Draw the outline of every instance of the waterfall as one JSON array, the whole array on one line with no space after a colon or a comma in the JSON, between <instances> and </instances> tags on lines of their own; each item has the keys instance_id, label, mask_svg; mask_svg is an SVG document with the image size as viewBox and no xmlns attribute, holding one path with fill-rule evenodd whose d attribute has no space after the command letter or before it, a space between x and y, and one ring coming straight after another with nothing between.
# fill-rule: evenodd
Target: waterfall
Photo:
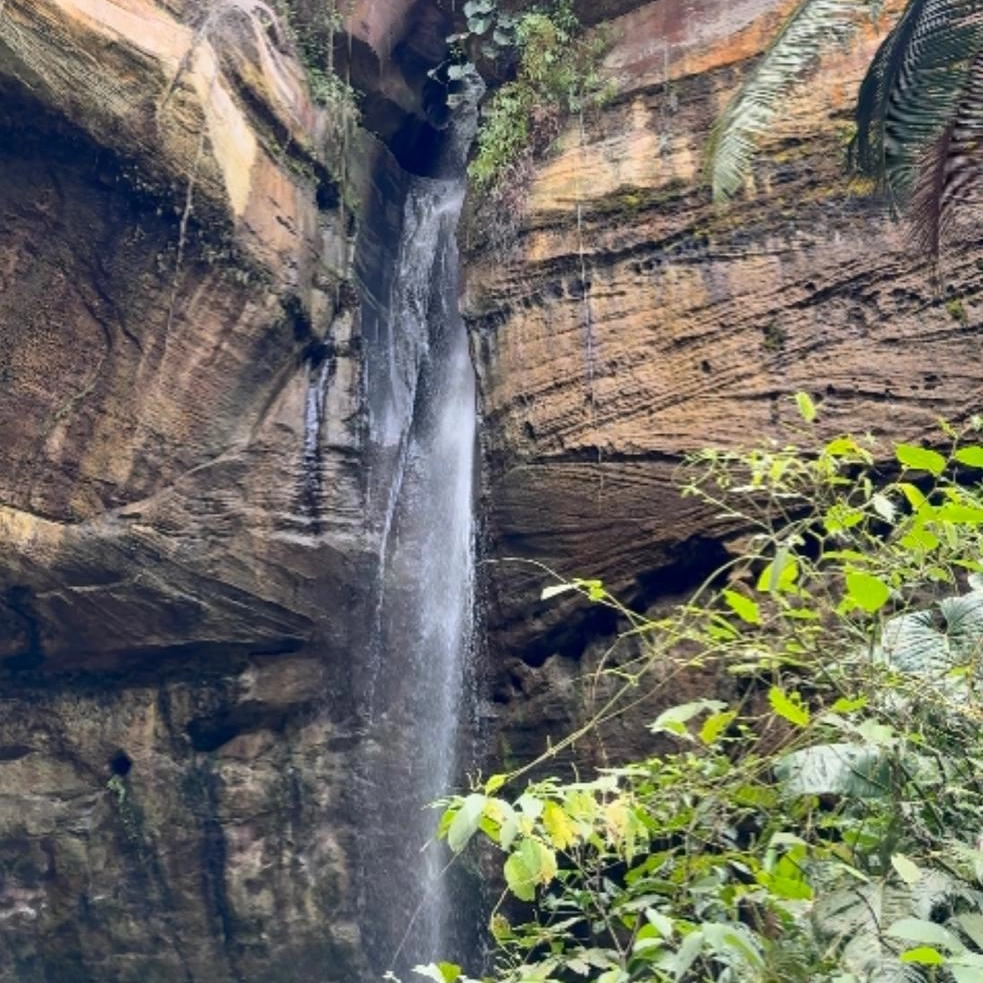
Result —
<instances>
[{"instance_id":1,"label":"waterfall","mask_svg":"<svg viewBox=\"0 0 983 983\"><path fill-rule=\"evenodd\" d=\"M425 806L450 789L459 765L455 754L467 698L474 601L473 473L476 432L475 384L465 328L458 312L456 228L464 195L464 148L469 138L467 125L459 126L445 159L446 177L409 179L389 293L364 332L371 471L368 483L369 519L378 549L375 612L358 670L362 723L357 821L360 829L359 894L364 945L374 972L391 969L408 982L413 965L454 956L453 912L442 871L447 852L432 841L437 814Z\"/></svg>"}]
</instances>

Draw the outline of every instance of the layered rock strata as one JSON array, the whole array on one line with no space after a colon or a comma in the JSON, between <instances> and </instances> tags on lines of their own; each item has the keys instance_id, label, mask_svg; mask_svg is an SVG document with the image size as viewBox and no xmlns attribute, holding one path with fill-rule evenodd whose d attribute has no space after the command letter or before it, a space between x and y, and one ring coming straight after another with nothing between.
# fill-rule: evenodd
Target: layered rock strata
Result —
<instances>
[{"instance_id":1,"label":"layered rock strata","mask_svg":"<svg viewBox=\"0 0 983 983\"><path fill-rule=\"evenodd\" d=\"M0 5L0 981L317 981L366 975L350 877L353 824L346 798L356 731L351 711L350 664L366 611L376 551L364 528L358 293L385 292L371 277L357 289L355 270L383 267L399 214L402 173L384 145L348 124L344 92L318 105L301 59L305 10L242 0L8 0ZM405 37L405 5L391 4L387 49L354 19L352 47L387 63L385 90L369 93L377 114L404 118L410 138L435 139L406 60L388 57Z\"/></svg>"},{"instance_id":2,"label":"layered rock strata","mask_svg":"<svg viewBox=\"0 0 983 983\"><path fill-rule=\"evenodd\" d=\"M940 294L923 259L877 201L847 178L845 160L856 88L889 21L862 27L845 47L830 46L810 81L785 108L767 139L747 190L730 204L713 206L701 172L711 124L791 9L783 0L660 2L640 4L603 25L611 44L603 66L617 93L607 105L570 122L549 156L535 167L521 211L506 218L476 209L472 223L463 304L470 323L481 388L486 476L484 514L493 563L488 565L490 629L504 651L496 698L532 720L538 711L527 702L541 674L583 679L585 665L552 656L578 657L600 612L537 597L550 569L563 576L599 577L626 601L640 605L682 596L721 560L713 518L678 492L682 457L705 446L736 447L771 439L786 440L798 419L790 394L805 389L822 403L818 436L846 430L909 439L931 435L940 415L957 420L978 408L980 246L974 232L945 260L946 290Z\"/></svg>"}]
</instances>

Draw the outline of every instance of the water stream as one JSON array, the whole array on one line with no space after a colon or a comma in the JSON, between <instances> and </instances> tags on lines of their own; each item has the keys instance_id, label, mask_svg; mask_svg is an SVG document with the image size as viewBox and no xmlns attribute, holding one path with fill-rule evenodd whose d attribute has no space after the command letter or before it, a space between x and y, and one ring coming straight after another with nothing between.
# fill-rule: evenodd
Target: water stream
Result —
<instances>
[{"instance_id":1,"label":"water stream","mask_svg":"<svg viewBox=\"0 0 983 983\"><path fill-rule=\"evenodd\" d=\"M438 815L426 805L448 790L461 763L456 756L462 715L468 703L469 656L472 644L474 542L472 481L476 424L474 379L465 328L458 312L456 229L464 194L463 149L467 134L460 134L446 156L447 177L410 179L389 298L365 335L370 450L369 515L379 547L376 601L360 683L363 708L359 809L361 849L359 895L366 950L376 972L392 969L406 982L414 965L455 955L454 910L442 872L447 853L431 841Z\"/></svg>"}]
</instances>

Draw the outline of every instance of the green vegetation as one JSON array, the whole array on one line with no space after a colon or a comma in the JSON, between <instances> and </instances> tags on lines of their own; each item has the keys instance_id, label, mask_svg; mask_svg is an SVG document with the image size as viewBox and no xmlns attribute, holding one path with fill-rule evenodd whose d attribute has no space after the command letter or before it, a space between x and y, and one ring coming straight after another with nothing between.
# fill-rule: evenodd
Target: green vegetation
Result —
<instances>
[{"instance_id":1,"label":"green vegetation","mask_svg":"<svg viewBox=\"0 0 983 983\"><path fill-rule=\"evenodd\" d=\"M983 647L983 446L972 441L983 423L976 418L962 434L943 423L947 453L911 443L895 446L890 477L876 465L872 440L840 436L812 450L777 445L741 453L708 450L692 458L687 493L713 508L749 545L680 607L662 616L639 615L621 606L598 581L578 580L548 586L543 598L577 591L590 603L613 606L626 622L626 634L644 640L644 656L605 670L619 681L618 694L601 708L593 725L631 710L643 694L664 693L666 709L648 723L653 754L580 780L528 779L585 733L570 735L533 766L494 776L469 794L448 799L439 832L456 853L476 847L499 852L504 891L491 917L495 979L510 981L805 981L847 983L927 980L982 983L983 971L983 749L980 663ZM687 672L710 667L726 682L704 698L673 706L672 695ZM439 983L465 979L455 965L420 967ZM818 413L810 396L795 397L806 434Z\"/></svg>"},{"instance_id":2,"label":"green vegetation","mask_svg":"<svg viewBox=\"0 0 983 983\"><path fill-rule=\"evenodd\" d=\"M951 298L945 302L945 309L952 319L962 324L967 324L969 319L963 302L958 298Z\"/></svg>"},{"instance_id":3,"label":"green vegetation","mask_svg":"<svg viewBox=\"0 0 983 983\"><path fill-rule=\"evenodd\" d=\"M478 191L492 190L521 168L522 163L549 145L558 133L561 121L566 116L603 101L606 89L597 69L605 46L604 38L596 34L588 38L581 34L579 24L568 3L559 3L552 10L525 13L510 25L519 57L516 78L495 92L486 108L478 136L477 153L469 167L469 175Z\"/></svg>"},{"instance_id":4,"label":"green vegetation","mask_svg":"<svg viewBox=\"0 0 983 983\"><path fill-rule=\"evenodd\" d=\"M310 93L315 102L326 107L331 111L329 115L331 149L334 156L340 157L360 119L358 95L349 82L338 74L335 58L335 45L337 37L345 31L345 18L340 8L340 0L329 0L311 6L303 19L295 8L288 6L290 17L290 29L306 72Z\"/></svg>"}]
</instances>

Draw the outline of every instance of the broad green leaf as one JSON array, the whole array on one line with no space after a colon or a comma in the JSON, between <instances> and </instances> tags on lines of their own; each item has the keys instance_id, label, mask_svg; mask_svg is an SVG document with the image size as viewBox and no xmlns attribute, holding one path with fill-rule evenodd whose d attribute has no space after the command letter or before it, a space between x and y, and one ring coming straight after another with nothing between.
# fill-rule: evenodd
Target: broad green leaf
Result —
<instances>
[{"instance_id":1,"label":"broad green leaf","mask_svg":"<svg viewBox=\"0 0 983 983\"><path fill-rule=\"evenodd\" d=\"M903 854L898 853L891 856L891 864L900 877L907 885L911 886L917 883L922 877L922 870L911 860Z\"/></svg>"},{"instance_id":2,"label":"broad green leaf","mask_svg":"<svg viewBox=\"0 0 983 983\"><path fill-rule=\"evenodd\" d=\"M774 713L798 727L804 727L809 725L811 719L809 710L803 703L798 693L786 694L780 687L772 686L767 697Z\"/></svg>"},{"instance_id":3,"label":"broad green leaf","mask_svg":"<svg viewBox=\"0 0 983 983\"><path fill-rule=\"evenodd\" d=\"M886 929L885 934L893 938L929 946L939 946L951 952L959 952L963 947L954 934L940 924L924 919L912 917L898 919Z\"/></svg>"},{"instance_id":4,"label":"broad green leaf","mask_svg":"<svg viewBox=\"0 0 983 983\"><path fill-rule=\"evenodd\" d=\"M976 912L967 912L956 916L956 920L961 928L969 937L977 947L983 949L983 914Z\"/></svg>"},{"instance_id":5,"label":"broad green leaf","mask_svg":"<svg viewBox=\"0 0 983 983\"><path fill-rule=\"evenodd\" d=\"M846 743L834 743L804 748L784 755L775 765L775 773L787 795L845 795L858 798L882 798L890 792L892 786L890 760L884 751L876 747L872 748Z\"/></svg>"},{"instance_id":6,"label":"broad green leaf","mask_svg":"<svg viewBox=\"0 0 983 983\"><path fill-rule=\"evenodd\" d=\"M674 928L672 919L652 908L647 908L644 913L647 920L661 935L664 939L672 939L674 934Z\"/></svg>"},{"instance_id":7,"label":"broad green leaf","mask_svg":"<svg viewBox=\"0 0 983 983\"><path fill-rule=\"evenodd\" d=\"M686 935L675 955L672 965L672 972L675 979L682 980L702 951L706 938L701 930L695 930Z\"/></svg>"},{"instance_id":8,"label":"broad green leaf","mask_svg":"<svg viewBox=\"0 0 983 983\"><path fill-rule=\"evenodd\" d=\"M853 439L848 437L836 437L824 447L824 453L833 457L849 457L858 456L865 459L869 457L868 453Z\"/></svg>"},{"instance_id":9,"label":"broad green leaf","mask_svg":"<svg viewBox=\"0 0 983 983\"><path fill-rule=\"evenodd\" d=\"M728 711L712 714L703 724L698 735L701 742L708 746L714 744L720 736L725 732L737 715L736 711Z\"/></svg>"},{"instance_id":10,"label":"broad green leaf","mask_svg":"<svg viewBox=\"0 0 983 983\"><path fill-rule=\"evenodd\" d=\"M518 851L527 867L537 882L544 885L549 883L556 875L558 867L554 851L538 840L532 839L525 839L521 844Z\"/></svg>"},{"instance_id":11,"label":"broad green leaf","mask_svg":"<svg viewBox=\"0 0 983 983\"><path fill-rule=\"evenodd\" d=\"M811 887L802 877L790 877L769 873L765 871L760 871L755 875L758 882L775 896L784 900L812 900L814 894Z\"/></svg>"},{"instance_id":12,"label":"broad green leaf","mask_svg":"<svg viewBox=\"0 0 983 983\"><path fill-rule=\"evenodd\" d=\"M543 808L543 800L538 796L529 792L524 792L516 801L515 806L526 816L532 819L536 819L541 815Z\"/></svg>"},{"instance_id":13,"label":"broad green leaf","mask_svg":"<svg viewBox=\"0 0 983 983\"><path fill-rule=\"evenodd\" d=\"M498 844L503 851L508 851L511 847L519 832L519 818L513 809L500 826L498 837Z\"/></svg>"},{"instance_id":14,"label":"broad green leaf","mask_svg":"<svg viewBox=\"0 0 983 983\"><path fill-rule=\"evenodd\" d=\"M899 542L907 549L930 551L936 549L941 543L941 539L919 523L914 525Z\"/></svg>"},{"instance_id":15,"label":"broad green leaf","mask_svg":"<svg viewBox=\"0 0 983 983\"><path fill-rule=\"evenodd\" d=\"M845 577L847 592L847 598L851 604L861 608L869 613L875 613L886 603L890 596L890 589L881 579L873 575L858 571L848 571Z\"/></svg>"},{"instance_id":16,"label":"broad green leaf","mask_svg":"<svg viewBox=\"0 0 983 983\"><path fill-rule=\"evenodd\" d=\"M423 965L418 965L412 968L414 973L432 980L436 983L454 983L462 974L461 966L447 962L440 962Z\"/></svg>"},{"instance_id":17,"label":"broad green leaf","mask_svg":"<svg viewBox=\"0 0 983 983\"><path fill-rule=\"evenodd\" d=\"M513 853L507 859L504 865L504 876L509 890L520 900L530 902L534 900L537 883L535 876L528 868L519 853Z\"/></svg>"},{"instance_id":18,"label":"broad green leaf","mask_svg":"<svg viewBox=\"0 0 983 983\"><path fill-rule=\"evenodd\" d=\"M817 411L814 402L809 394L803 391L797 391L795 397L798 411L803 420L807 423L813 423L817 416Z\"/></svg>"},{"instance_id":19,"label":"broad green leaf","mask_svg":"<svg viewBox=\"0 0 983 983\"><path fill-rule=\"evenodd\" d=\"M555 854L544 844L537 840L527 838L522 841L518 849L509 856L504 865L504 872L508 888L519 900L530 901L534 900L537 886L548 884L556 875L558 869Z\"/></svg>"},{"instance_id":20,"label":"broad green leaf","mask_svg":"<svg viewBox=\"0 0 983 983\"><path fill-rule=\"evenodd\" d=\"M922 946L905 951L900 954L899 958L902 963L913 963L923 965L942 965L945 961L945 957L935 949L929 946Z\"/></svg>"},{"instance_id":21,"label":"broad green leaf","mask_svg":"<svg viewBox=\"0 0 983 983\"><path fill-rule=\"evenodd\" d=\"M722 593L727 604L738 616L742 620L750 624L761 624L760 612L758 604L737 591L726 589Z\"/></svg>"},{"instance_id":22,"label":"broad green leaf","mask_svg":"<svg viewBox=\"0 0 983 983\"><path fill-rule=\"evenodd\" d=\"M968 445L957 449L953 455L956 461L967 466L975 468L983 468L983 447L976 445Z\"/></svg>"},{"instance_id":23,"label":"broad green leaf","mask_svg":"<svg viewBox=\"0 0 983 983\"><path fill-rule=\"evenodd\" d=\"M895 453L899 462L911 469L926 471L935 476L939 476L944 471L946 464L946 459L936 451L909 444L899 444L895 449Z\"/></svg>"},{"instance_id":24,"label":"broad green leaf","mask_svg":"<svg viewBox=\"0 0 983 983\"><path fill-rule=\"evenodd\" d=\"M453 852L460 853L477 830L486 802L486 796L474 793L466 797L450 826L447 835L447 841L450 848Z\"/></svg>"},{"instance_id":25,"label":"broad green leaf","mask_svg":"<svg viewBox=\"0 0 983 983\"><path fill-rule=\"evenodd\" d=\"M939 506L935 514L938 519L958 524L977 525L983 523L983 509L959 503L949 503Z\"/></svg>"}]
</instances>

